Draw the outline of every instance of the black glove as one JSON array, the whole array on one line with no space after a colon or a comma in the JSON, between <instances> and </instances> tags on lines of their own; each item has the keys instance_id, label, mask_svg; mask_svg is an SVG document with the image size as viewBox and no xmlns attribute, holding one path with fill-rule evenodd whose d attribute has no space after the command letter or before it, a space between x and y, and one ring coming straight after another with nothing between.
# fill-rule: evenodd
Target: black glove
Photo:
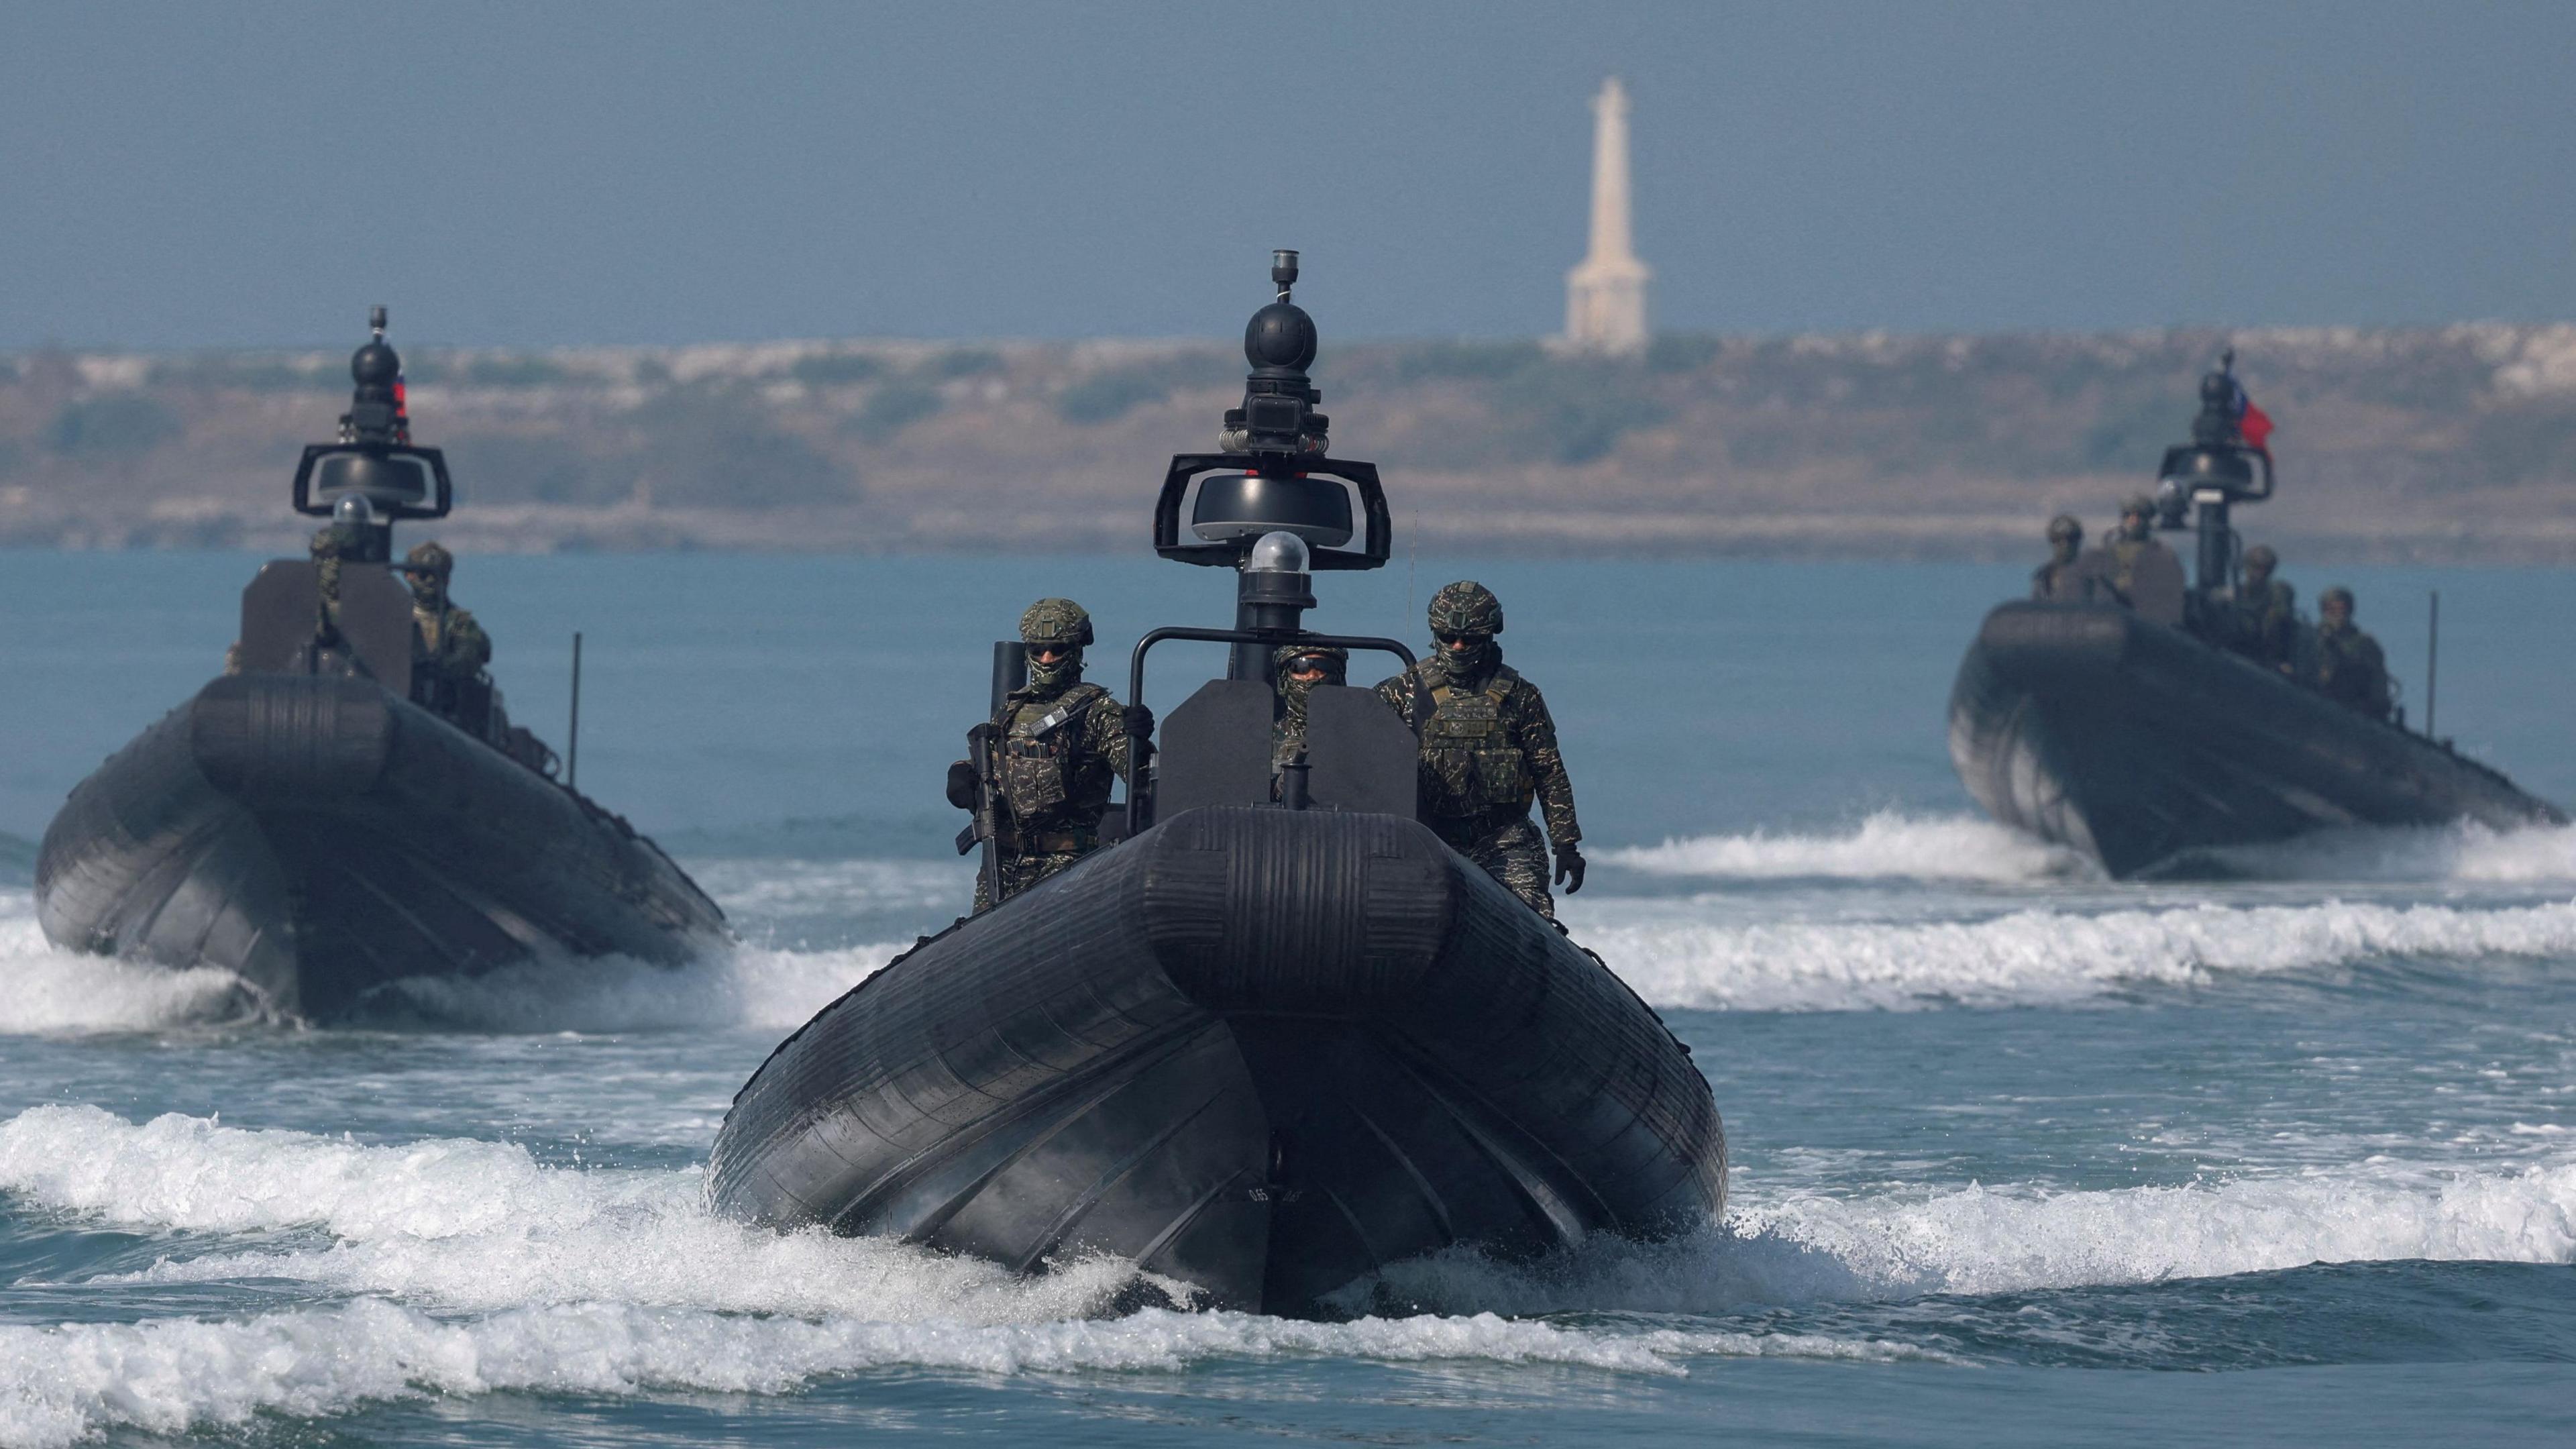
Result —
<instances>
[{"instance_id":1,"label":"black glove","mask_svg":"<svg viewBox=\"0 0 2576 1449\"><path fill-rule=\"evenodd\" d=\"M1138 703L1124 707L1124 729L1131 738L1151 739L1157 720L1154 713L1148 706Z\"/></svg>"},{"instance_id":2,"label":"black glove","mask_svg":"<svg viewBox=\"0 0 2576 1449\"><path fill-rule=\"evenodd\" d=\"M1569 895L1579 892L1585 879L1586 863L1575 844L1568 843L1556 848L1554 881Z\"/></svg>"},{"instance_id":3,"label":"black glove","mask_svg":"<svg viewBox=\"0 0 2576 1449\"><path fill-rule=\"evenodd\" d=\"M946 797L951 804L960 809L972 811L978 808L981 782L977 771L971 761L959 760L952 763L948 768L946 783Z\"/></svg>"}]
</instances>

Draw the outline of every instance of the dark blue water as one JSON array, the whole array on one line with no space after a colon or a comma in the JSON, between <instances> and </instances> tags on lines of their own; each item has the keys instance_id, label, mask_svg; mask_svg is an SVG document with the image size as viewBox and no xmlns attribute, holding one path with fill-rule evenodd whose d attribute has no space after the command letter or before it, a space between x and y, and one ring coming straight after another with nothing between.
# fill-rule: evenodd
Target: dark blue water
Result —
<instances>
[{"instance_id":1,"label":"dark blue water","mask_svg":"<svg viewBox=\"0 0 2576 1449\"><path fill-rule=\"evenodd\" d=\"M731 1092L780 1036L966 898L939 772L980 707L986 646L1039 591L1074 594L1101 616L1097 675L1149 624L1221 620L1225 576L1142 560L467 559L456 587L499 639L498 673L518 717L561 737L571 629L586 633L582 784L668 843L733 912L747 943L685 969L528 969L470 984L422 983L382 1029L322 1032L206 1019L227 996L213 975L133 971L51 951L34 930L25 858L63 791L203 680L227 643L244 557L0 553L0 1331L0 1444L193 1438L256 1443L1223 1441L2041 1444L2564 1439L2576 1415L2576 833L2440 831L2324 842L2271 856L2268 880L2216 889L2120 886L1973 818L1942 753L1947 679L1979 613L2020 571L1979 567L1421 563L1323 583L1331 628L1400 634L1437 584L1471 572L1504 594L1509 655L1550 693L1600 866L1567 917L1691 1041L1727 1115L1735 1162L1729 1219L1672 1245L1599 1244L1566 1261L1508 1267L1459 1256L1399 1268L1379 1295L1420 1312L1321 1326L1234 1315L1110 1314L1124 1268L1100 1261L1036 1283L884 1244L752 1233L704 1213L697 1172ZM2344 580L2420 695L2425 589L2443 589L2442 728L2544 794L2576 798L2567 650L2534 622L2570 617L2576 578L2542 572L2350 570ZM1166 706L1210 666L1176 648L1148 688Z\"/></svg>"}]
</instances>

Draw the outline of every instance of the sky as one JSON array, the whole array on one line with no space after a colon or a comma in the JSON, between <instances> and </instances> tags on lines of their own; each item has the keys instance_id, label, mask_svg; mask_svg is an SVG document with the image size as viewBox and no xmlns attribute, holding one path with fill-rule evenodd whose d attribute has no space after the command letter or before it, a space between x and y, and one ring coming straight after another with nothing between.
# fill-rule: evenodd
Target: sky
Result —
<instances>
[{"instance_id":1,"label":"sky","mask_svg":"<svg viewBox=\"0 0 2576 1449\"><path fill-rule=\"evenodd\" d=\"M409 343L514 346L854 337L1226 336L1261 299L1270 247L1306 253L1300 295L1332 338L1536 336L1563 325L1563 274L1584 248L1592 92L1617 73L1632 94L1637 238L1660 331L1931 331L2576 320L2576 4L1633 3L898 4L85 3L0 8L0 348L342 346L377 301Z\"/></svg>"}]
</instances>

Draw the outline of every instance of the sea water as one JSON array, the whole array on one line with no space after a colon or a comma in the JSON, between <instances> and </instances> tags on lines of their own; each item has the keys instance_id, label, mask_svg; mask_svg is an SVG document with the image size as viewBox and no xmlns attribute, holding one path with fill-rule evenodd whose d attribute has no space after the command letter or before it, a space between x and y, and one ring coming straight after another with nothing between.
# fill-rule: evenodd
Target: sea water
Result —
<instances>
[{"instance_id":1,"label":"sea water","mask_svg":"<svg viewBox=\"0 0 2576 1449\"><path fill-rule=\"evenodd\" d=\"M357 1030L248 1021L223 974L129 968L48 948L32 916L32 843L70 785L214 672L250 557L0 553L0 1445L187 1440L261 1444L1044 1442L2067 1443L2564 1439L2576 1418L2576 831L2448 829L2353 836L2247 855L2244 880L2218 887L2108 883L2066 853L1982 822L1949 772L1942 719L1950 674L1985 605L2019 588L2020 570L1977 566L1555 563L1402 557L1378 574L1319 578L1318 627L1419 640L1430 589L1473 574L1505 598L1507 656L1546 688L1576 780L1594 871L1565 917L1690 1042L1726 1117L1733 1158L1727 1218L1667 1244L1604 1242L1534 1265L1457 1253L1392 1269L1384 1297L1419 1311L1336 1324L1118 1309L1126 1266L1094 1259L1034 1281L894 1244L747 1229L705 1211L702 1165L731 1094L781 1036L968 901L941 774L982 707L990 645L1038 593L1069 593L1099 616L1092 674L1125 694L1127 648L1150 625L1225 621L1229 579L1148 559L467 558L455 586L492 632L513 715L564 745L571 632L583 631L581 786L661 839L728 909L743 939L678 970L602 962L408 984ZM2568 649L2544 624L2576 616L2576 576L2535 571L2291 570L2307 592L2349 581L2422 714L2426 591L2444 593L2439 728L2541 794L2576 800ZM1145 697L1166 709L1217 665L1205 645L1156 651Z\"/></svg>"}]
</instances>

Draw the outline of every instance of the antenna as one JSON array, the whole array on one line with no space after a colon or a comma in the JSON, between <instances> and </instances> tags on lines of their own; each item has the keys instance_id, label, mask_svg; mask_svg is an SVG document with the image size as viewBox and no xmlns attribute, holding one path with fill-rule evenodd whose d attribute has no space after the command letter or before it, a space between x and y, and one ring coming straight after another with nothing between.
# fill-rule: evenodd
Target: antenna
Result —
<instances>
[{"instance_id":1,"label":"antenna","mask_svg":"<svg viewBox=\"0 0 2576 1449\"><path fill-rule=\"evenodd\" d=\"M568 729L567 786L577 790L583 636L581 631L574 631L572 646L570 692L570 717Z\"/></svg>"}]
</instances>

